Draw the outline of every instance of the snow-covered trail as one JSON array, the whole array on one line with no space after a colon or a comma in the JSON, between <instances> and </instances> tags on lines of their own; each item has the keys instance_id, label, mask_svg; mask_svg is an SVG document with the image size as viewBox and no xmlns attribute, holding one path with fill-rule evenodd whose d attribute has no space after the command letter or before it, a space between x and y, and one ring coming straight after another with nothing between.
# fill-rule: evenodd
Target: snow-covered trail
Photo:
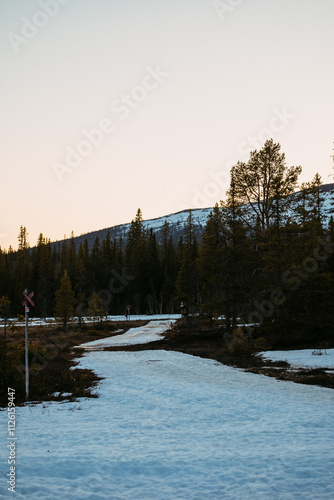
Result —
<instances>
[{"instance_id":1,"label":"snow-covered trail","mask_svg":"<svg viewBox=\"0 0 334 500\"><path fill-rule=\"evenodd\" d=\"M90 368L104 378L97 390L100 397L75 403L55 403L17 409L17 446L18 453L16 498L43 499L52 500L56 498L130 500L212 500L260 500L312 500L333 498L334 488L333 406L334 392L329 389L301 385L243 372L212 361L176 352L159 351L113 352L88 350L80 361L82 368ZM0 496L9 497L4 479L9 465L1 458ZM7 414L0 412L1 428L6 427ZM7 457L6 445L1 445L1 457Z\"/></svg>"},{"instance_id":2,"label":"snow-covered trail","mask_svg":"<svg viewBox=\"0 0 334 500\"><path fill-rule=\"evenodd\" d=\"M157 320L151 321L145 326L138 328L132 328L123 334L107 338L89 342L88 342L80 346L86 349L102 349L111 346L120 346L140 344L144 344L149 342L161 340L164 332L176 321L172 319L166 320Z\"/></svg>"}]
</instances>

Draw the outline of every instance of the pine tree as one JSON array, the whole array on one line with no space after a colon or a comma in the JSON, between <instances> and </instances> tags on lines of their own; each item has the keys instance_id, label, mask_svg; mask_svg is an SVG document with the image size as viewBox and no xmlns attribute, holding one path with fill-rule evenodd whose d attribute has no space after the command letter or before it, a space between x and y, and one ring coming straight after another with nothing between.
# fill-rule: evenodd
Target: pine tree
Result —
<instances>
[{"instance_id":1,"label":"pine tree","mask_svg":"<svg viewBox=\"0 0 334 500\"><path fill-rule=\"evenodd\" d=\"M279 143L275 144L272 139L265 142L262 150L251 152L249 162L245 163L238 163L231 171L235 184L235 193L238 204L248 203L247 207L241 207L243 223L247 225L248 236L252 236L253 250L250 269L253 279L249 281L249 289L252 293L250 307L257 307L259 318L271 320L277 317L278 312L276 304L270 306L268 312L263 305L268 303L267 297L274 290L281 285L281 277L286 264L284 259L286 255L287 243L285 227L286 223L290 224L289 210L291 209L292 195L296 188L298 177L301 172L301 167L293 167L287 168L284 153L280 153L281 147Z\"/></svg>"},{"instance_id":2,"label":"pine tree","mask_svg":"<svg viewBox=\"0 0 334 500\"><path fill-rule=\"evenodd\" d=\"M251 152L249 161L246 163L239 162L231 169L235 184L235 193L240 205L245 203L249 204L248 226L253 228L258 226L263 236L269 231L272 224L281 220L283 214L288 209L290 202L289 196L293 193L297 183L298 177L301 172L301 167L293 167L287 168L284 153L280 153L281 147L279 143L275 144L272 139L266 141L263 147L260 151L255 150Z\"/></svg>"},{"instance_id":3,"label":"pine tree","mask_svg":"<svg viewBox=\"0 0 334 500\"><path fill-rule=\"evenodd\" d=\"M21 251L29 249L28 234L26 227L20 226L20 232L18 238L19 243L18 246L18 250Z\"/></svg>"},{"instance_id":4,"label":"pine tree","mask_svg":"<svg viewBox=\"0 0 334 500\"><path fill-rule=\"evenodd\" d=\"M63 330L66 331L66 328L69 321L73 316L74 312L75 298L75 294L72 288L71 283L66 271L65 271L63 276L61 280L60 288L56 291L55 298L55 317L60 318L63 324Z\"/></svg>"}]
</instances>

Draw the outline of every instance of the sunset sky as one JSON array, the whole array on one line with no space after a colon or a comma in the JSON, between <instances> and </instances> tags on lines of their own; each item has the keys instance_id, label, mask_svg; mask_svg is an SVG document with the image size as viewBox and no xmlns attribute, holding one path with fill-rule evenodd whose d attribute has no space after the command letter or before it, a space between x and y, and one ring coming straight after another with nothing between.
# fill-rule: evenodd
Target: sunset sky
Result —
<instances>
[{"instance_id":1,"label":"sunset sky","mask_svg":"<svg viewBox=\"0 0 334 500\"><path fill-rule=\"evenodd\" d=\"M0 0L1 102L1 142L0 247L16 247L20 225L27 226L30 245L35 245L40 232L52 240L61 239L73 230L76 235L130 221L140 206L145 220L189 208L211 206L224 197L229 184L229 170L236 161L248 161L250 150L259 149L270 136L281 144L288 166L301 165L303 169L300 182L309 181L319 171L324 183L333 182L334 106L334 4L332 0L153 0Z\"/></svg>"}]
</instances>

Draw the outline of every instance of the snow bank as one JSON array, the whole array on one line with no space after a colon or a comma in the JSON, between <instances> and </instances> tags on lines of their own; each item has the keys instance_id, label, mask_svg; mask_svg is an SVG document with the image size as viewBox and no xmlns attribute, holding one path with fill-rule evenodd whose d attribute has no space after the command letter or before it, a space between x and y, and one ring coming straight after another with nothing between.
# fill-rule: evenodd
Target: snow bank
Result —
<instances>
[{"instance_id":1,"label":"snow bank","mask_svg":"<svg viewBox=\"0 0 334 500\"><path fill-rule=\"evenodd\" d=\"M325 354L325 350L323 350L321 355L311 354L316 351L309 349L305 349L303 350L279 351L267 351L261 353L264 359L268 359L274 361L287 361L292 367L317 368L325 368L334 369L334 349L326 349L327 354Z\"/></svg>"}]
</instances>

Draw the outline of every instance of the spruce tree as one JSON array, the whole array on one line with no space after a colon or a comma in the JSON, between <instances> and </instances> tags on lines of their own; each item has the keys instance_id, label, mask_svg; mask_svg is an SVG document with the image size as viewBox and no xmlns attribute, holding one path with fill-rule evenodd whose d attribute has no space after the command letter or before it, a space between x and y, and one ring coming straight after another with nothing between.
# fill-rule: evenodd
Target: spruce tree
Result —
<instances>
[{"instance_id":1,"label":"spruce tree","mask_svg":"<svg viewBox=\"0 0 334 500\"><path fill-rule=\"evenodd\" d=\"M8 287L9 269L7 263L7 252L0 247L0 296L4 295L7 291L8 294Z\"/></svg>"},{"instance_id":2,"label":"spruce tree","mask_svg":"<svg viewBox=\"0 0 334 500\"><path fill-rule=\"evenodd\" d=\"M147 312L148 298L150 292L149 273L148 269L150 265L148 256L147 245L147 235L144 226L141 210L138 208L135 219L132 220L128 234L128 239L125 251L125 260L126 274L132 278L125 282L122 289L129 301L130 305L134 305L136 314Z\"/></svg>"},{"instance_id":3,"label":"spruce tree","mask_svg":"<svg viewBox=\"0 0 334 500\"><path fill-rule=\"evenodd\" d=\"M88 303L88 309L87 311L88 315L92 317L93 319L94 325L96 321L96 318L101 318L102 313L102 309L101 304L98 298L98 294L95 292L93 292L90 297Z\"/></svg>"},{"instance_id":4,"label":"spruce tree","mask_svg":"<svg viewBox=\"0 0 334 500\"><path fill-rule=\"evenodd\" d=\"M162 285L161 283L162 279L162 275L161 268L158 251L158 247L155 235L151 227L150 233L147 240L147 253L146 257L147 263L147 269L148 291L147 301L149 309L149 311L151 314L159 312L159 298L161 290Z\"/></svg>"},{"instance_id":5,"label":"spruce tree","mask_svg":"<svg viewBox=\"0 0 334 500\"><path fill-rule=\"evenodd\" d=\"M173 313L175 305L176 285L176 281L179 267L177 253L173 242L172 237L169 233L169 225L165 223L164 228L161 249L160 247L161 259L161 271L162 283L160 305L161 312Z\"/></svg>"},{"instance_id":6,"label":"spruce tree","mask_svg":"<svg viewBox=\"0 0 334 500\"><path fill-rule=\"evenodd\" d=\"M225 270L224 261L225 254L224 250L225 246L225 228L223 223L222 214L217 203L210 214L205 227L200 246L198 262L198 266L202 277L202 309L209 315L211 322L214 314L221 314L223 307L223 300L225 276Z\"/></svg>"},{"instance_id":7,"label":"spruce tree","mask_svg":"<svg viewBox=\"0 0 334 500\"><path fill-rule=\"evenodd\" d=\"M317 172L310 183L310 189L309 206L312 218L314 222L318 223L319 227L323 221L324 212L323 214L324 195L321 190L322 182L321 177Z\"/></svg>"},{"instance_id":8,"label":"spruce tree","mask_svg":"<svg viewBox=\"0 0 334 500\"><path fill-rule=\"evenodd\" d=\"M198 296L200 283L199 279L200 277L199 272L197 267L198 247L194 226L192 219L192 212L190 211L187 219L184 231L184 243L182 243L182 255L176 284L178 297L177 298L183 305L183 309L185 314L188 319L188 328L189 326L189 316L196 312L198 308Z\"/></svg>"},{"instance_id":9,"label":"spruce tree","mask_svg":"<svg viewBox=\"0 0 334 500\"><path fill-rule=\"evenodd\" d=\"M55 289L55 270L51 247L51 242L41 233L38 238L37 245L33 250L32 257L34 280L34 287L36 298L36 314L44 318L49 315L52 315L53 309L53 304Z\"/></svg>"},{"instance_id":10,"label":"spruce tree","mask_svg":"<svg viewBox=\"0 0 334 500\"><path fill-rule=\"evenodd\" d=\"M74 237L74 233L72 230L70 240L67 251L67 265L66 269L70 280L73 285L74 288L76 288L77 281L78 277L77 260L77 254L75 241Z\"/></svg>"},{"instance_id":11,"label":"spruce tree","mask_svg":"<svg viewBox=\"0 0 334 500\"><path fill-rule=\"evenodd\" d=\"M254 259L250 231L246 231L248 225L244 219L245 211L238 198L237 193L237 186L233 168L230 175L230 187L227 193L227 199L225 202L221 201L222 213L222 222L225 229L224 242L223 267L223 299L224 311L226 318L226 329L235 328L237 323L237 318L238 314L244 314L248 310L247 305L250 301L254 293L254 287L252 283L251 272L254 265Z\"/></svg>"},{"instance_id":12,"label":"spruce tree","mask_svg":"<svg viewBox=\"0 0 334 500\"><path fill-rule=\"evenodd\" d=\"M89 267L90 273L90 284L91 290L97 291L101 289L105 288L101 268L102 268L101 263L101 246L100 241L98 237L96 237L90 254L90 263Z\"/></svg>"},{"instance_id":13,"label":"spruce tree","mask_svg":"<svg viewBox=\"0 0 334 500\"><path fill-rule=\"evenodd\" d=\"M19 310L22 301L22 297L23 291L27 288L31 289L32 285L32 264L31 259L29 253L29 248L28 235L26 227L20 226L20 232L18 238L19 243L17 252L16 257L16 262L14 271L15 275L15 284L14 291L15 297L14 306Z\"/></svg>"}]
</instances>

